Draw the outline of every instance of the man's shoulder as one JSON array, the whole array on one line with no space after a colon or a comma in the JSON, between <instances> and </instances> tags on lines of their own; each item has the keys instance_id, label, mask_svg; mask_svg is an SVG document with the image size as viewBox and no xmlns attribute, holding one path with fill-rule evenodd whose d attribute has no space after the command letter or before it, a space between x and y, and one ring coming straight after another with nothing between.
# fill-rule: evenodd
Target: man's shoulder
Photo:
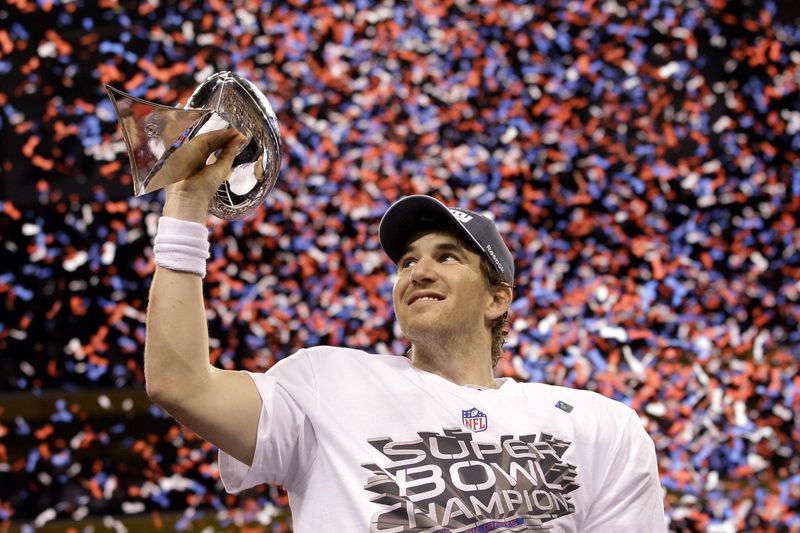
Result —
<instances>
[{"instance_id":1,"label":"man's shoulder","mask_svg":"<svg viewBox=\"0 0 800 533\"><path fill-rule=\"evenodd\" d=\"M596 413L605 413L610 416L621 417L630 416L635 411L620 401L605 396L593 391L543 383L519 383L527 394L538 396L540 400L552 402L563 410L570 410L580 407L581 410Z\"/></svg>"},{"instance_id":2,"label":"man's shoulder","mask_svg":"<svg viewBox=\"0 0 800 533\"><path fill-rule=\"evenodd\" d=\"M319 345L302 349L298 354L302 353L314 367L349 367L355 366L372 367L380 367L384 366L397 367L407 365L408 361L406 358L389 354L372 353L357 349L334 346Z\"/></svg>"},{"instance_id":3,"label":"man's shoulder","mask_svg":"<svg viewBox=\"0 0 800 533\"><path fill-rule=\"evenodd\" d=\"M295 376L303 376L313 382L326 383L333 378L338 382L362 379L378 375L383 376L387 372L394 372L408 365L408 360L403 357L385 354L374 354L362 350L332 346L319 345L302 349L291 355L283 358L270 368L266 373L284 380L291 379Z\"/></svg>"},{"instance_id":4,"label":"man's shoulder","mask_svg":"<svg viewBox=\"0 0 800 533\"><path fill-rule=\"evenodd\" d=\"M344 347L323 345L318 345L305 348L299 351L304 353L310 358L314 359L325 358L333 358L357 360L373 360L377 358L394 357L388 354L380 354L367 352L362 350Z\"/></svg>"}]
</instances>

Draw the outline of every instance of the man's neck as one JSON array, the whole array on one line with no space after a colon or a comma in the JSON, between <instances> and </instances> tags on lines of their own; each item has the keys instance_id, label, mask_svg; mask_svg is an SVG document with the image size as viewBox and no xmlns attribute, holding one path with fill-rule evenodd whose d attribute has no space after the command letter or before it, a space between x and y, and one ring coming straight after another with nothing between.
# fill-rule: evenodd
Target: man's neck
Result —
<instances>
[{"instance_id":1,"label":"man's neck","mask_svg":"<svg viewBox=\"0 0 800 533\"><path fill-rule=\"evenodd\" d=\"M474 385L489 388L496 388L491 365L491 354L481 350L470 349L466 347L425 347L418 345L413 345L411 349L411 360L414 367L437 375L459 385Z\"/></svg>"}]
</instances>

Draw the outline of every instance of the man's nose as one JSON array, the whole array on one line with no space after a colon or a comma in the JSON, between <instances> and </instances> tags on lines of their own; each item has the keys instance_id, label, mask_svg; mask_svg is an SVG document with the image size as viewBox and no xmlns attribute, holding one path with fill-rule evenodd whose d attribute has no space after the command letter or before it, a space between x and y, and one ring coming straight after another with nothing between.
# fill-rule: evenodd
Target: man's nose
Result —
<instances>
[{"instance_id":1,"label":"man's nose","mask_svg":"<svg viewBox=\"0 0 800 533\"><path fill-rule=\"evenodd\" d=\"M433 281L437 279L436 263L431 257L421 257L416 263L413 268L411 275L411 281L415 283L420 283Z\"/></svg>"}]
</instances>

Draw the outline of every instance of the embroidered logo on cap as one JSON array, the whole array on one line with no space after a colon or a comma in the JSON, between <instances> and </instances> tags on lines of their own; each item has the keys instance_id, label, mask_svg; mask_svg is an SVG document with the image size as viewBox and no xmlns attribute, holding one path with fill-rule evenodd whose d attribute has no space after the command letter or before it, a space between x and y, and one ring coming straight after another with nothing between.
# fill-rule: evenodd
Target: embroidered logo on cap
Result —
<instances>
[{"instance_id":1,"label":"embroidered logo on cap","mask_svg":"<svg viewBox=\"0 0 800 533\"><path fill-rule=\"evenodd\" d=\"M454 208L448 208L451 214L462 223L466 223L472 220L473 216Z\"/></svg>"},{"instance_id":2,"label":"embroidered logo on cap","mask_svg":"<svg viewBox=\"0 0 800 533\"><path fill-rule=\"evenodd\" d=\"M481 432L486 430L488 426L488 419L486 415L475 407L467 410L462 410L462 424L473 432Z\"/></svg>"},{"instance_id":3,"label":"embroidered logo on cap","mask_svg":"<svg viewBox=\"0 0 800 533\"><path fill-rule=\"evenodd\" d=\"M492 245L487 245L486 250L489 255L496 265L501 273L505 273L505 270L500 260L495 253L491 246Z\"/></svg>"}]
</instances>

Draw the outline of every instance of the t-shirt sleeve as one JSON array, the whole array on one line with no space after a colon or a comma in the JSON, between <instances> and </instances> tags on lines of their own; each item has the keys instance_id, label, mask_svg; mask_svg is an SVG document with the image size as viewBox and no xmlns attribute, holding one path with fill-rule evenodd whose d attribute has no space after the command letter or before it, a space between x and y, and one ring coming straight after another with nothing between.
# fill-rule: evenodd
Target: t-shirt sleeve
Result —
<instances>
[{"instance_id":1,"label":"t-shirt sleeve","mask_svg":"<svg viewBox=\"0 0 800 533\"><path fill-rule=\"evenodd\" d=\"M624 428L616 445L611 451L605 474L592 502L587 521L582 525L582 530L603 533L624 531L628 533L659 533L667 531L663 505L663 496L658 473L654 444L634 411L626 407L627 415L620 425Z\"/></svg>"},{"instance_id":2,"label":"t-shirt sleeve","mask_svg":"<svg viewBox=\"0 0 800 533\"><path fill-rule=\"evenodd\" d=\"M277 364L264 374L246 372L253 380L261 396L262 406L257 433L257 442L252 465L248 466L223 451L219 452L220 475L226 491L233 493L264 483L284 485L291 490L316 457L317 439L308 413L315 408L316 396L313 376L308 359L302 351Z\"/></svg>"}]
</instances>

